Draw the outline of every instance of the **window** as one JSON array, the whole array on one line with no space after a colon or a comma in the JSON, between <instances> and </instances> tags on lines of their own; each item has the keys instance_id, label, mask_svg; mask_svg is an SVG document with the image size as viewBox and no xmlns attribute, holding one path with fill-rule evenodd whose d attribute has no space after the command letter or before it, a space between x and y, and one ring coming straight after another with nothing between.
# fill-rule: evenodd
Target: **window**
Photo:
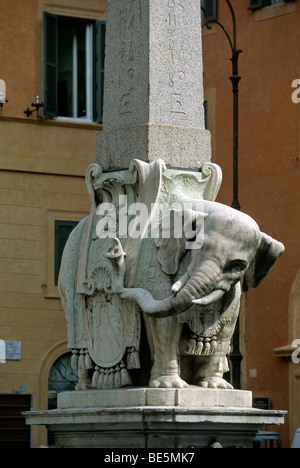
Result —
<instances>
[{"instance_id":1,"label":"window","mask_svg":"<svg viewBox=\"0 0 300 468\"><path fill-rule=\"evenodd\" d=\"M78 371L73 370L71 367L71 352L62 356L56 360L51 369L49 374L48 381L48 409L53 410L57 409L57 395L62 392L69 391L74 391L77 383L78 383ZM48 446L55 448L55 440L52 434L48 431Z\"/></svg>"},{"instance_id":2,"label":"window","mask_svg":"<svg viewBox=\"0 0 300 468\"><path fill-rule=\"evenodd\" d=\"M70 235L74 228L77 226L78 222L74 221L55 221L55 285L57 286L62 257L65 246Z\"/></svg>"},{"instance_id":3,"label":"window","mask_svg":"<svg viewBox=\"0 0 300 468\"><path fill-rule=\"evenodd\" d=\"M105 22L94 21L60 16L44 13L44 54L45 58L44 87L44 110L46 115L56 118L77 119L90 122L95 121L102 121L105 43Z\"/></svg>"},{"instance_id":4,"label":"window","mask_svg":"<svg viewBox=\"0 0 300 468\"><path fill-rule=\"evenodd\" d=\"M296 0L250 0L250 9L253 10L254 10L268 6L274 5L277 4L288 3Z\"/></svg>"},{"instance_id":5,"label":"window","mask_svg":"<svg viewBox=\"0 0 300 468\"><path fill-rule=\"evenodd\" d=\"M61 392L68 391L74 391L75 387L78 382L78 371L71 368L71 353L67 353L62 356L56 360L51 369L49 374L48 381L48 409L57 409L57 394Z\"/></svg>"},{"instance_id":6,"label":"window","mask_svg":"<svg viewBox=\"0 0 300 468\"><path fill-rule=\"evenodd\" d=\"M218 1L216 0L202 0L202 6L204 9L207 15L207 19L211 21L213 21L217 20L217 13Z\"/></svg>"},{"instance_id":7,"label":"window","mask_svg":"<svg viewBox=\"0 0 300 468\"><path fill-rule=\"evenodd\" d=\"M44 244L44 279L42 286L44 297L48 299L55 299L59 298L58 283L58 278L61 265L61 259L65 246L70 234L80 221L87 217L89 213L85 211L74 211L52 210L50 209L45 212L45 236L43 244Z\"/></svg>"}]
</instances>

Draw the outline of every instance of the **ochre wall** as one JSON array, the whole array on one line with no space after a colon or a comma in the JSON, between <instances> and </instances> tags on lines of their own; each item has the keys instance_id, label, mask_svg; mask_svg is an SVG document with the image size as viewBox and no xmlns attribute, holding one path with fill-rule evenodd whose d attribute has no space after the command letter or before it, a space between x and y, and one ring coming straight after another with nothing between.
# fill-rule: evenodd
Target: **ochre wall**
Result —
<instances>
[{"instance_id":1,"label":"ochre wall","mask_svg":"<svg viewBox=\"0 0 300 468\"><path fill-rule=\"evenodd\" d=\"M37 20L38 6L38 0L25 0L14 2L7 0L1 0L1 15L3 19L0 30L0 57L1 65L0 78L6 82L7 94L7 98L9 102L5 105L4 115L17 116L24 116L23 112L33 101L38 93L38 24Z\"/></svg>"}]
</instances>

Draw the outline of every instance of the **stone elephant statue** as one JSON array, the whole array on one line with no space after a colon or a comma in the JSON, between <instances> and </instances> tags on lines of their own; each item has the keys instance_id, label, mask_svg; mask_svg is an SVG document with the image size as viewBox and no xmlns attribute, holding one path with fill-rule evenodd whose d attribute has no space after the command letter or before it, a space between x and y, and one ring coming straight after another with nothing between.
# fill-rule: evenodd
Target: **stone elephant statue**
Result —
<instances>
[{"instance_id":1,"label":"stone elephant statue","mask_svg":"<svg viewBox=\"0 0 300 468\"><path fill-rule=\"evenodd\" d=\"M205 211L198 212L192 208L188 211L180 211L174 215L181 217L183 224L190 220L190 225L200 217L199 226L202 232L202 241L200 247L190 248L191 239L184 235L178 239L173 235L169 238L160 237L155 241L159 262L164 273L170 276L174 281L168 297L158 300L146 289L124 287L120 265L124 264L124 253L117 239L113 243L106 256L115 264L116 284L116 291L122 298L135 300L145 315L153 344L154 356L150 387L185 387L187 382L180 377L178 353L184 356L194 356L189 365L185 364L183 374L189 383L210 388L232 388L230 384L223 379L223 374L227 369L227 356L238 316L242 281L244 291L257 286L265 279L276 260L284 251L283 244L262 233L254 220L245 214L229 207L215 202L205 201L201 206ZM189 324L189 330L184 329L184 324ZM194 237L200 232L193 232Z\"/></svg>"},{"instance_id":2,"label":"stone elephant statue","mask_svg":"<svg viewBox=\"0 0 300 468\"><path fill-rule=\"evenodd\" d=\"M221 183L221 174L218 166L208 163L198 172L166 168L162 160L148 164L134 159L128 170L104 174L101 167L95 164L87 170L86 181L92 204L90 215L80 222L69 238L63 256L59 279L59 290L68 325L68 344L72 352L71 364L79 373L78 391L89 388L104 390L142 384L136 378L137 373L143 371L146 347L149 357L147 361L146 385L155 388L184 388L191 384L211 388L232 388L222 375L229 370L227 360L240 306L241 288L246 291L259 285L267 276L271 267L284 250L283 245L260 231L255 221L245 214L214 201ZM98 225L103 227L102 236Z\"/></svg>"}]
</instances>

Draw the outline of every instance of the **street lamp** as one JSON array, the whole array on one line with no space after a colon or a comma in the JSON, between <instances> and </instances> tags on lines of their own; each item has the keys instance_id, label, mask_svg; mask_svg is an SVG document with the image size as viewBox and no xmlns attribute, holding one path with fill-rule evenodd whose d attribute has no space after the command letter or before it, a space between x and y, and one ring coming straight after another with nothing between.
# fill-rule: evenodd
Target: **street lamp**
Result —
<instances>
[{"instance_id":1,"label":"street lamp","mask_svg":"<svg viewBox=\"0 0 300 468\"><path fill-rule=\"evenodd\" d=\"M236 17L232 6L229 0L225 0L228 6L231 14L233 26L233 35L232 39L225 27L218 20L210 20L207 15L205 9L201 7L204 13L204 24L202 25L210 29L212 23L216 24L222 29L226 36L230 45L232 56L230 60L232 61L232 75L230 79L232 83L233 99L233 195L232 208L239 210L241 209L239 201L238 191L239 187L238 158L239 129L238 125L239 115L239 83L241 78L238 72L238 65L239 55L243 51L237 48ZM238 318L232 343L232 351L230 357L232 365L232 383L235 389L241 389L241 363L243 357L240 351L240 329L239 320Z\"/></svg>"},{"instance_id":2,"label":"street lamp","mask_svg":"<svg viewBox=\"0 0 300 468\"><path fill-rule=\"evenodd\" d=\"M9 101L6 98L6 85L5 81L0 79L0 116L2 116L3 106L3 105L7 103Z\"/></svg>"},{"instance_id":3,"label":"street lamp","mask_svg":"<svg viewBox=\"0 0 300 468\"><path fill-rule=\"evenodd\" d=\"M239 86L239 82L241 78L238 72L238 65L239 55L243 51L237 48L236 17L232 6L229 0L225 0L228 6L232 17L233 27L233 37L231 38L225 27L217 20L210 20L207 15L205 8L201 7L204 13L204 26L211 30L210 24L215 23L222 29L226 36L230 45L232 56L230 60L232 61L232 75L230 79L232 83L233 99L233 201L231 206L239 211L241 207L239 202L238 191L238 135L239 101L238 102Z\"/></svg>"},{"instance_id":4,"label":"street lamp","mask_svg":"<svg viewBox=\"0 0 300 468\"><path fill-rule=\"evenodd\" d=\"M35 111L37 113L37 117L38 119L42 117L39 116L39 109L45 106L44 105L43 103L40 103L40 97L38 96L36 96L36 103L32 103L32 107L34 107L34 109L29 109L29 106L24 112L24 114L28 117L26 118L30 117Z\"/></svg>"}]
</instances>

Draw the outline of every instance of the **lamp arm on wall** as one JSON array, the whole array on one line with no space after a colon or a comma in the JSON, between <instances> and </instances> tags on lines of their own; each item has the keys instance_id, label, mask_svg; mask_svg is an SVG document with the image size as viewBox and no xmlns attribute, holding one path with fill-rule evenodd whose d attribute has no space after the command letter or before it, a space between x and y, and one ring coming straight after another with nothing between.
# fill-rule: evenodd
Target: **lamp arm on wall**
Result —
<instances>
[{"instance_id":1,"label":"lamp arm on wall","mask_svg":"<svg viewBox=\"0 0 300 468\"><path fill-rule=\"evenodd\" d=\"M24 112L24 114L28 116L26 117L30 117L34 112L37 112L37 118L40 118L39 113L39 109L45 106L44 105L43 103L40 103L40 99L39 96L36 96L36 102L31 105L34 109L30 109L29 106Z\"/></svg>"}]
</instances>

